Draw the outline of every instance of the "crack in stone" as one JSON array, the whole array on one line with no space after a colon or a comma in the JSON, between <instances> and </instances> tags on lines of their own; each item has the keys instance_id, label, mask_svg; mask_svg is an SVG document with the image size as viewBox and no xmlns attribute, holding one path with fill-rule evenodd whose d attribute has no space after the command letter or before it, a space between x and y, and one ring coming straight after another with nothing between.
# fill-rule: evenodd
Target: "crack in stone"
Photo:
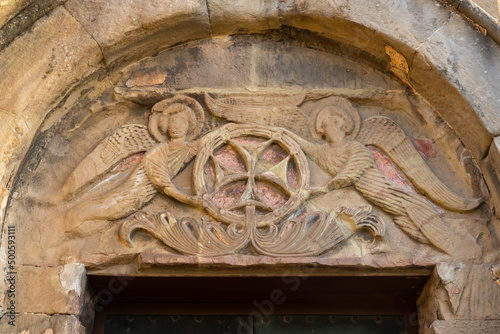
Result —
<instances>
[{"instance_id":1,"label":"crack in stone","mask_svg":"<svg viewBox=\"0 0 500 334\"><path fill-rule=\"evenodd\" d=\"M421 47L425 44L436 34L445 26L449 23L452 18L452 15L450 15L450 17L438 28L429 36L422 42L420 44L415 50L414 55L416 54ZM412 57L412 65L413 63L413 58L415 57Z\"/></svg>"},{"instance_id":2,"label":"crack in stone","mask_svg":"<svg viewBox=\"0 0 500 334\"><path fill-rule=\"evenodd\" d=\"M210 38L213 38L213 32L212 27L211 14L210 7L208 1L209 0L205 0L207 10L208 22Z\"/></svg>"},{"instance_id":3,"label":"crack in stone","mask_svg":"<svg viewBox=\"0 0 500 334\"><path fill-rule=\"evenodd\" d=\"M82 29L84 31L88 34L88 35L97 45L101 54L102 61L104 64L104 66L102 67L106 68L108 64L107 63L105 55L103 48L100 44L94 37L82 24L78 19L74 17L70 10L66 7L66 2L63 6L63 8L74 20Z\"/></svg>"},{"instance_id":4,"label":"crack in stone","mask_svg":"<svg viewBox=\"0 0 500 334\"><path fill-rule=\"evenodd\" d=\"M0 52L18 37L30 29L41 19L51 13L60 6L64 4L67 0L47 0L45 1L34 1L30 4L20 10L16 15L6 22L4 24L0 29Z\"/></svg>"}]
</instances>

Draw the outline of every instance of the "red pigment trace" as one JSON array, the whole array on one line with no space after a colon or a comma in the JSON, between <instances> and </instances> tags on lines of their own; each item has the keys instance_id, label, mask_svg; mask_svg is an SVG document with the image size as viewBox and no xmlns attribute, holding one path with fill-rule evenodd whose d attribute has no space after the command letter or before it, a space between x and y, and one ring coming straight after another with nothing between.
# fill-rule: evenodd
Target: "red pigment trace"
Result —
<instances>
[{"instance_id":1,"label":"red pigment trace","mask_svg":"<svg viewBox=\"0 0 500 334\"><path fill-rule=\"evenodd\" d=\"M282 207L286 203L287 199L284 194L280 193L271 186L261 182L257 184L257 191L261 199L268 205L272 208L275 209Z\"/></svg>"},{"instance_id":2,"label":"red pigment trace","mask_svg":"<svg viewBox=\"0 0 500 334\"><path fill-rule=\"evenodd\" d=\"M389 180L403 188L413 193L421 195L420 193L406 177L403 171L402 171L384 154L377 148L372 146L368 146L371 152L378 167L385 177ZM448 211L436 205L430 201L426 198L434 207L441 216Z\"/></svg>"},{"instance_id":3,"label":"red pigment trace","mask_svg":"<svg viewBox=\"0 0 500 334\"><path fill-rule=\"evenodd\" d=\"M238 182L225 187L214 195L213 198L214 203L220 208L224 208L225 209L230 207L237 203L237 202L242 196L246 188L246 182Z\"/></svg>"},{"instance_id":4,"label":"red pigment trace","mask_svg":"<svg viewBox=\"0 0 500 334\"><path fill-rule=\"evenodd\" d=\"M417 151L419 152L421 156L427 159L431 159L436 157L436 152L432 144L431 140L425 139L413 139L412 142Z\"/></svg>"},{"instance_id":5,"label":"red pigment trace","mask_svg":"<svg viewBox=\"0 0 500 334\"><path fill-rule=\"evenodd\" d=\"M127 158L120 163L115 167L112 170L112 172L116 172L123 171L127 169L132 166L134 166L140 163L141 162L144 155L144 153L137 153Z\"/></svg>"},{"instance_id":6,"label":"red pigment trace","mask_svg":"<svg viewBox=\"0 0 500 334\"><path fill-rule=\"evenodd\" d=\"M282 161L286 158L288 157L288 153L282 148L278 145L277 144L273 144L262 154L261 159L264 160L272 162L272 163L277 164Z\"/></svg>"},{"instance_id":7,"label":"red pigment trace","mask_svg":"<svg viewBox=\"0 0 500 334\"><path fill-rule=\"evenodd\" d=\"M238 154L229 146L225 146L219 150L213 157L223 166L237 172L242 172L242 173L246 172L246 169Z\"/></svg>"},{"instance_id":8,"label":"red pigment trace","mask_svg":"<svg viewBox=\"0 0 500 334\"><path fill-rule=\"evenodd\" d=\"M419 194L418 192L411 182L407 180L403 172L386 156L378 149L372 146L367 146L371 151L375 161L379 169L387 179L407 190L413 193Z\"/></svg>"},{"instance_id":9,"label":"red pigment trace","mask_svg":"<svg viewBox=\"0 0 500 334\"><path fill-rule=\"evenodd\" d=\"M289 187L293 189L296 189L298 185L298 174L296 165L294 161L292 160L290 160L288 164L287 175L287 179Z\"/></svg>"}]
</instances>

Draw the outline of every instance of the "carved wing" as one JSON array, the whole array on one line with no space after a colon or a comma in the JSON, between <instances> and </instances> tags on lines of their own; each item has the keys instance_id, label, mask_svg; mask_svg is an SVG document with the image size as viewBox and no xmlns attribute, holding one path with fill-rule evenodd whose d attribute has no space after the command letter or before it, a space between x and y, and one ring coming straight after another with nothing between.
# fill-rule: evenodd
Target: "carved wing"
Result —
<instances>
[{"instance_id":1,"label":"carved wing","mask_svg":"<svg viewBox=\"0 0 500 334\"><path fill-rule=\"evenodd\" d=\"M400 167L417 188L426 196L430 198L433 202L448 209L456 211L466 211L476 208L482 201L482 199L471 198L465 198L458 195L451 190L441 181L437 177L428 166L413 145L400 126L387 117L379 116L367 118L363 123L361 130L356 139L367 145L372 145L377 147L384 151L395 164Z\"/></svg>"},{"instance_id":2,"label":"carved wing","mask_svg":"<svg viewBox=\"0 0 500 334\"><path fill-rule=\"evenodd\" d=\"M110 170L120 161L134 154L147 151L156 145L157 143L148 132L147 127L143 125L132 124L123 126L116 130L109 136L100 142L94 150L80 162L70 175L61 189L59 195L67 199L71 197L83 187L89 184L97 178Z\"/></svg>"},{"instance_id":3,"label":"carved wing","mask_svg":"<svg viewBox=\"0 0 500 334\"><path fill-rule=\"evenodd\" d=\"M230 121L241 124L254 124L267 125L286 128L291 130L296 133L310 134L309 121L308 117L297 107L305 100L305 95L261 95L257 96L251 95L212 98L209 94L205 94L205 101L207 108L212 115Z\"/></svg>"}]
</instances>

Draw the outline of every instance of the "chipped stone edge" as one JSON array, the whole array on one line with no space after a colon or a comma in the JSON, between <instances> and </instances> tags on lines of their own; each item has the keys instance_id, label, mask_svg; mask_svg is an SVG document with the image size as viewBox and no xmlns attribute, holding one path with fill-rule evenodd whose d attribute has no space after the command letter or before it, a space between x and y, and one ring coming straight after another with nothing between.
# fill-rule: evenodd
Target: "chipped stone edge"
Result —
<instances>
[{"instance_id":1,"label":"chipped stone edge","mask_svg":"<svg viewBox=\"0 0 500 334\"><path fill-rule=\"evenodd\" d=\"M488 36L498 44L500 45L500 22L493 17L480 7L480 6L469 0L440 0L447 4L456 10L472 23L478 26L477 28L485 35Z\"/></svg>"},{"instance_id":2,"label":"chipped stone edge","mask_svg":"<svg viewBox=\"0 0 500 334\"><path fill-rule=\"evenodd\" d=\"M73 262L71 263L65 264L59 274L59 279L65 293L69 293L71 291L75 291L79 298L85 290L86 282L86 270L84 265L80 263Z\"/></svg>"},{"instance_id":3,"label":"chipped stone edge","mask_svg":"<svg viewBox=\"0 0 500 334\"><path fill-rule=\"evenodd\" d=\"M59 6L63 5L68 0L42 0L44 1L37 0L22 9L12 18L0 27L0 52L4 49L15 39L29 29L41 18Z\"/></svg>"}]
</instances>

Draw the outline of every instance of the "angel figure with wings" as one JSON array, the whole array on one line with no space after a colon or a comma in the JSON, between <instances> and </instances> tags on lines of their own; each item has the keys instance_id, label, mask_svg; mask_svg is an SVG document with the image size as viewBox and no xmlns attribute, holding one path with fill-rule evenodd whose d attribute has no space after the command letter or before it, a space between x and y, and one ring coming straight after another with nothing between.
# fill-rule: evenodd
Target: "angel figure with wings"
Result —
<instances>
[{"instance_id":1,"label":"angel figure with wings","mask_svg":"<svg viewBox=\"0 0 500 334\"><path fill-rule=\"evenodd\" d=\"M61 189L59 196L68 200L80 193L85 193L79 202L67 212L65 222L67 231L74 231L85 222L99 220L110 221L125 217L139 210L159 192L187 204L196 205L201 201L194 196L184 193L173 184L172 180L196 155L201 148L212 136L209 134L197 140L193 140L200 134L203 125L204 115L201 105L195 100L186 96L177 96L159 102L153 106L148 126L138 125L127 125L120 128L102 141L77 167L71 174ZM131 161L132 167L127 167L127 161Z\"/></svg>"},{"instance_id":2,"label":"angel figure with wings","mask_svg":"<svg viewBox=\"0 0 500 334\"><path fill-rule=\"evenodd\" d=\"M458 196L439 180L428 167L399 126L387 117L371 117L363 122L363 129L358 133L359 127L350 115L357 115L357 112L347 100L338 97L333 103L317 112L314 124L316 136L324 138L326 142L320 143L310 142L290 132L289 133L307 155L332 177L328 184L313 192L324 193L352 186L367 200L392 215L395 223L409 236L419 242L429 244L450 255L457 256L470 256L471 249L477 253L478 247L473 237L463 238L443 221L433 204L421 195L406 190L387 179L377 166L371 152L365 145L373 145L382 149L406 174L415 185L435 203L453 211L466 211L475 208L481 203L481 199L468 199Z\"/></svg>"}]
</instances>

